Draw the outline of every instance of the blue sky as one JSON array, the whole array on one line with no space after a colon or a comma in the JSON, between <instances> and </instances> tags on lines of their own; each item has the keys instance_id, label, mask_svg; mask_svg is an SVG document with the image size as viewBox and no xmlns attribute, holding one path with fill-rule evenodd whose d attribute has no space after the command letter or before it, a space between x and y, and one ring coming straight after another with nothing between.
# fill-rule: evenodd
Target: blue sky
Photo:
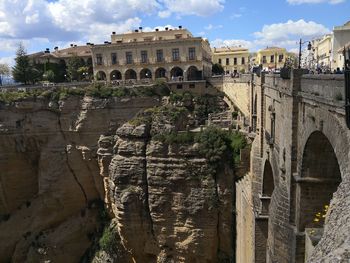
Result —
<instances>
[{"instance_id":1,"label":"blue sky","mask_svg":"<svg viewBox=\"0 0 350 263\"><path fill-rule=\"evenodd\" d=\"M71 43L82 44L88 42L101 43L109 38L112 31L120 33L143 26L147 30L152 30L157 27L171 26L176 27L180 25L188 29L196 36L202 36L209 39L212 46L245 46L254 51L267 46L281 46L293 51L297 50L297 42L300 37L307 40L330 32L334 26L341 25L350 20L349 12L350 8L350 0L200 0L58 0L0 0L0 63L7 63L12 64L17 44L22 41L29 53L44 50L47 46L52 50L54 46L67 47Z\"/></svg>"}]
</instances>

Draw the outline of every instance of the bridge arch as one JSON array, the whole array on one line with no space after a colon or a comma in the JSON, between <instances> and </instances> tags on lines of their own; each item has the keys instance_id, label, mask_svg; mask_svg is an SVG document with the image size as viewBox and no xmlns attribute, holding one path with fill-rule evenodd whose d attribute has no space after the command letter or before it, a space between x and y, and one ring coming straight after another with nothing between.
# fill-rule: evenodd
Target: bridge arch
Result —
<instances>
[{"instance_id":1,"label":"bridge arch","mask_svg":"<svg viewBox=\"0 0 350 263\"><path fill-rule=\"evenodd\" d=\"M308 227L322 227L324 220L314 220L316 214L320 212L322 214L325 209L325 206L328 206L332 198L333 194L341 181L341 174L338 160L333 147L327 137L321 131L316 131L311 134L306 143L304 148L299 185L299 210L298 227L301 232Z\"/></svg>"},{"instance_id":2,"label":"bridge arch","mask_svg":"<svg viewBox=\"0 0 350 263\"><path fill-rule=\"evenodd\" d=\"M299 233L305 233L306 229L311 228L323 228L327 211L334 194L337 190L342 179L340 166L338 160L335 150L327 136L320 131L315 131L311 133L306 142L302 154L302 158L301 162L300 175L297 180L297 185L296 198L297 202L296 215L296 223ZM304 262L305 254L305 247L304 240L297 240L296 262Z\"/></svg>"}]
</instances>

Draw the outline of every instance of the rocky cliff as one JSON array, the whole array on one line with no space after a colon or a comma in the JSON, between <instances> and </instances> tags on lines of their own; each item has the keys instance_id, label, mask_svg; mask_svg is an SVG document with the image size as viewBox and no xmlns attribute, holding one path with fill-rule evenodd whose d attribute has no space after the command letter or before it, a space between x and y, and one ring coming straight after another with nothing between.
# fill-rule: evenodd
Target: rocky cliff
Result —
<instances>
[{"instance_id":1,"label":"rocky cliff","mask_svg":"<svg viewBox=\"0 0 350 263\"><path fill-rule=\"evenodd\" d=\"M122 245L135 262L231 262L234 257L233 209L234 187L234 179L230 161L223 163L214 173L207 158L200 154L198 143L169 143L156 139L157 135L167 132L177 130L178 124L165 122L164 118L158 116L149 124L133 124L127 123L117 130L116 136L100 137L99 160L102 175L105 179L105 188L109 190L106 201L110 205L111 213L117 220L117 231L120 236ZM187 123L182 118L181 124Z\"/></svg>"},{"instance_id":2,"label":"rocky cliff","mask_svg":"<svg viewBox=\"0 0 350 263\"><path fill-rule=\"evenodd\" d=\"M231 262L234 257L234 178L231 157L227 152L222 139L213 151L218 151L215 162L221 164L214 167L210 157L201 152L201 144L185 138L191 133L184 132L198 123L195 116L201 116L200 123L215 106L210 98L199 99L198 105L192 105L192 99L188 100L190 111L180 105L159 107L162 102L159 96L131 96L99 98L80 94L53 101L51 92L48 96L37 96L1 103L0 108L0 262L140 262L144 263L169 262ZM111 220L110 225L102 217L107 212ZM184 133L183 140L178 141L178 133ZM163 140L168 135L172 140Z\"/></svg>"},{"instance_id":3,"label":"rocky cliff","mask_svg":"<svg viewBox=\"0 0 350 263\"><path fill-rule=\"evenodd\" d=\"M99 210L95 200L105 199L105 192L99 166L97 160L97 145L100 135L107 135L115 134L116 129L123 123L133 117L142 110L159 104L159 99L155 97L113 98L100 99L87 96L72 96L57 102L40 97L24 99L6 104L1 103L0 108L0 229L1 236L0 245L0 262L42 262L47 259L51 262L79 262L84 253L90 245L99 225L98 218Z\"/></svg>"}]
</instances>

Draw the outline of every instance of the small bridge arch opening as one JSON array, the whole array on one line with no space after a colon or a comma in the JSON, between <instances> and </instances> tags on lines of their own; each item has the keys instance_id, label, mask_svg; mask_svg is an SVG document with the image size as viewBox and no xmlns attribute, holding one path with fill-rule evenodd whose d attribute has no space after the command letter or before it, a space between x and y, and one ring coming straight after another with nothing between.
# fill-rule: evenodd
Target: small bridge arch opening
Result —
<instances>
[{"instance_id":1,"label":"small bridge arch opening","mask_svg":"<svg viewBox=\"0 0 350 263\"><path fill-rule=\"evenodd\" d=\"M305 229L322 229L324 226L325 219L330 202L341 181L341 173L337 157L331 144L327 137L321 131L315 131L309 137L304 148L301 167L301 174L297 181L297 195L296 222L299 233L305 233ZM304 238L297 240L297 245L296 262L304 262L305 256L305 247Z\"/></svg>"}]
</instances>

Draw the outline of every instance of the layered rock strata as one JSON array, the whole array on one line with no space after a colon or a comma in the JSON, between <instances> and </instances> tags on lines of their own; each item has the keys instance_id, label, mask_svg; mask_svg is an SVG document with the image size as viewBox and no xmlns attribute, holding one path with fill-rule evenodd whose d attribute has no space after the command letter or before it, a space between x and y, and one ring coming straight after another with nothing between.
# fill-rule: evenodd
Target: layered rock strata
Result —
<instances>
[{"instance_id":1,"label":"layered rock strata","mask_svg":"<svg viewBox=\"0 0 350 263\"><path fill-rule=\"evenodd\" d=\"M52 262L78 262L86 250L91 244L91 240L98 225L97 219L98 209L93 201L105 198L105 191L97 159L97 143L101 134L108 135L113 134L120 125L133 117L142 110L159 104L159 98L122 98L98 99L87 97L72 96L65 100L57 102L49 101L43 98L30 99L14 102L8 105L0 104L0 231L1 235L0 246L0 262L41 262L45 260Z\"/></svg>"},{"instance_id":2,"label":"layered rock strata","mask_svg":"<svg viewBox=\"0 0 350 263\"><path fill-rule=\"evenodd\" d=\"M234 248L233 217L234 180L232 171L228 165L222 165L215 175L211 173L208 161L200 156L197 144L168 144L152 139L152 134L157 130L155 126L126 124L117 130L117 136L101 137L100 141L99 158L101 170L101 174L105 176L105 187L109 189L107 201L112 213L116 218L118 229L122 244L132 257L135 262L202 262L227 262L219 260L232 260Z\"/></svg>"}]
</instances>

